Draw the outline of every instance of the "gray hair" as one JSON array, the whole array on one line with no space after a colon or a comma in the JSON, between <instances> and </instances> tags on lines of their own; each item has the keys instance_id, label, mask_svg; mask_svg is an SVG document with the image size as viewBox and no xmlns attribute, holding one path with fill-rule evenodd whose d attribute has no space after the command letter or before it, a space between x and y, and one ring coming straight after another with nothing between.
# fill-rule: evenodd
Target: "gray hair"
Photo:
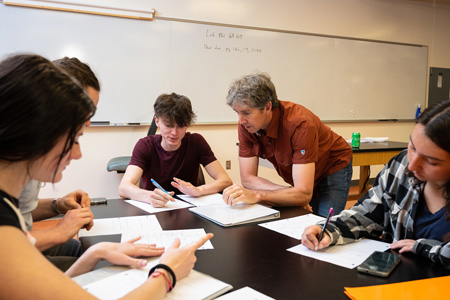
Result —
<instances>
[{"instance_id":1,"label":"gray hair","mask_svg":"<svg viewBox=\"0 0 450 300\"><path fill-rule=\"evenodd\" d=\"M277 96L275 87L269 75L265 73L258 73L241 77L241 78L233 82L230 86L227 97L227 105L232 107L239 102L257 109L263 109L270 101L272 104L272 108L279 106L279 102Z\"/></svg>"}]
</instances>

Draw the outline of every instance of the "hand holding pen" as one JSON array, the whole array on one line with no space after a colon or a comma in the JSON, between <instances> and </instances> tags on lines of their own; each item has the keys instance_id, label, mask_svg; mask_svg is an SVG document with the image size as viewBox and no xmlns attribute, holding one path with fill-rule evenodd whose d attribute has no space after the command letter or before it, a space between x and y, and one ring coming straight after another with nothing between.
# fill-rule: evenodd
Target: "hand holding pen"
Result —
<instances>
[{"instance_id":1,"label":"hand holding pen","mask_svg":"<svg viewBox=\"0 0 450 300\"><path fill-rule=\"evenodd\" d=\"M333 214L333 208L330 208L329 213L327 217L326 221L323 225L321 232L318 239L319 245L323 237L325 230L326 226L330 221L331 218ZM316 245L315 250L316 252L318 249L318 245Z\"/></svg>"},{"instance_id":2,"label":"hand holding pen","mask_svg":"<svg viewBox=\"0 0 450 300\"><path fill-rule=\"evenodd\" d=\"M153 179L151 179L152 184L157 188L154 192L151 198L151 205L154 207L162 207L169 201L175 202L176 201L172 196L172 194L167 191L163 188ZM162 193L157 192L159 189ZM170 197L165 196L164 194L168 195ZM159 197L154 197L156 195Z\"/></svg>"}]
</instances>

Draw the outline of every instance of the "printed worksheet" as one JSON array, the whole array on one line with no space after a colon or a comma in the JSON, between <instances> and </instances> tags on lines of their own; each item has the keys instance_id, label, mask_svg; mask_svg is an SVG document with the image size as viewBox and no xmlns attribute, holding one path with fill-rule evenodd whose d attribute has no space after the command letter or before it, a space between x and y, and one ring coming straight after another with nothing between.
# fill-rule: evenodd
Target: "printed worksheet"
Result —
<instances>
[{"instance_id":1,"label":"printed worksheet","mask_svg":"<svg viewBox=\"0 0 450 300\"><path fill-rule=\"evenodd\" d=\"M323 217L312 214L308 214L300 216L281 220L259 224L259 226L269 229L296 239L300 240L304 230L308 226L317 224L319 221L326 220Z\"/></svg>"},{"instance_id":2,"label":"printed worksheet","mask_svg":"<svg viewBox=\"0 0 450 300\"><path fill-rule=\"evenodd\" d=\"M81 229L78 234L79 237L90 236L104 235L121 234L128 231L137 232L155 232L162 231L161 226L155 215L149 215L145 216L141 216L121 217L116 218L94 219L94 225L89 231L85 229Z\"/></svg>"},{"instance_id":3,"label":"printed worksheet","mask_svg":"<svg viewBox=\"0 0 450 300\"><path fill-rule=\"evenodd\" d=\"M124 242L140 236L142 237L137 243L150 244L155 244L159 247L170 247L176 238L180 238L180 247L182 247L191 244L199 239L206 234L205 230L202 228L200 229L171 230L167 230L159 232L126 232L122 233L121 242ZM199 250L208 249L214 249L212 245L211 241L207 241L204 245L199 248Z\"/></svg>"},{"instance_id":4,"label":"printed worksheet","mask_svg":"<svg viewBox=\"0 0 450 300\"><path fill-rule=\"evenodd\" d=\"M184 202L179 200L174 202L170 201L166 203L167 204L163 207L157 208L154 207L150 204L135 200L125 200L126 202L143 210L150 213L157 213L159 212L172 210L185 208L194 206L192 204Z\"/></svg>"},{"instance_id":5,"label":"printed worksheet","mask_svg":"<svg viewBox=\"0 0 450 300\"><path fill-rule=\"evenodd\" d=\"M286 250L306 256L347 268L352 269L359 265L375 251L381 251L383 252L390 249L390 244L383 242L367 239L363 239L353 243L342 245L337 245L320 250L317 251L311 250L300 244Z\"/></svg>"}]
</instances>

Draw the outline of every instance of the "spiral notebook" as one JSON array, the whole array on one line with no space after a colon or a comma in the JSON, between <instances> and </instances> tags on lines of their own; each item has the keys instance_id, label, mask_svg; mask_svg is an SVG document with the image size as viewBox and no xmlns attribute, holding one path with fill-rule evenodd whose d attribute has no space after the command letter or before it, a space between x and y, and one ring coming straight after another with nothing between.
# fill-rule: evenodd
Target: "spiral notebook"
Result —
<instances>
[{"instance_id":1,"label":"spiral notebook","mask_svg":"<svg viewBox=\"0 0 450 300\"><path fill-rule=\"evenodd\" d=\"M223 203L197 207L193 207L188 210L221 226L226 227L269 220L281 217L279 211L262 205L256 204L249 205L241 203L235 206L230 206Z\"/></svg>"}]
</instances>

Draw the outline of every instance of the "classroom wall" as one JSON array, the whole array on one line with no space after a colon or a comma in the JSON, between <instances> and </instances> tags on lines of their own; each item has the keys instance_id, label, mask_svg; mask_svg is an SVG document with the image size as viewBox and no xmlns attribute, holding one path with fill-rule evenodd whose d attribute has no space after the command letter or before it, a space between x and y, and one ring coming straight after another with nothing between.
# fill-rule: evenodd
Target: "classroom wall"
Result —
<instances>
[{"instance_id":1,"label":"classroom wall","mask_svg":"<svg viewBox=\"0 0 450 300\"><path fill-rule=\"evenodd\" d=\"M151 5L161 17L186 19L289 30L311 33L428 45L429 49L429 66L450 68L450 4L438 4L425 0L406 1L400 0L319 0L315 1L303 0L218 0L214 1L204 0L179 1L175 0L154 0ZM83 153L83 159L71 163L64 173L64 178L59 184L48 184L41 191L41 197L57 197L78 188L84 189L93 197L102 197L113 198L118 197L117 189L122 175L106 172L106 165L111 157L130 155L134 145L139 138L145 136L148 128L144 126L116 127L88 127L80 141ZM199 125L191 127L189 131L201 133L210 144L218 159L224 167L226 159L231 161L231 170L227 171L234 182L240 183L237 155L237 125ZM333 130L348 139L353 131L361 131L361 136L389 137L389 140L407 142L414 124L410 122L398 122L380 123L367 122L363 123L327 123ZM260 167L260 174L278 183L282 183L272 168ZM371 169L373 177L382 167L376 166ZM354 180L359 177L358 169L354 167ZM199 88L205 88L199 81Z\"/></svg>"}]
</instances>

